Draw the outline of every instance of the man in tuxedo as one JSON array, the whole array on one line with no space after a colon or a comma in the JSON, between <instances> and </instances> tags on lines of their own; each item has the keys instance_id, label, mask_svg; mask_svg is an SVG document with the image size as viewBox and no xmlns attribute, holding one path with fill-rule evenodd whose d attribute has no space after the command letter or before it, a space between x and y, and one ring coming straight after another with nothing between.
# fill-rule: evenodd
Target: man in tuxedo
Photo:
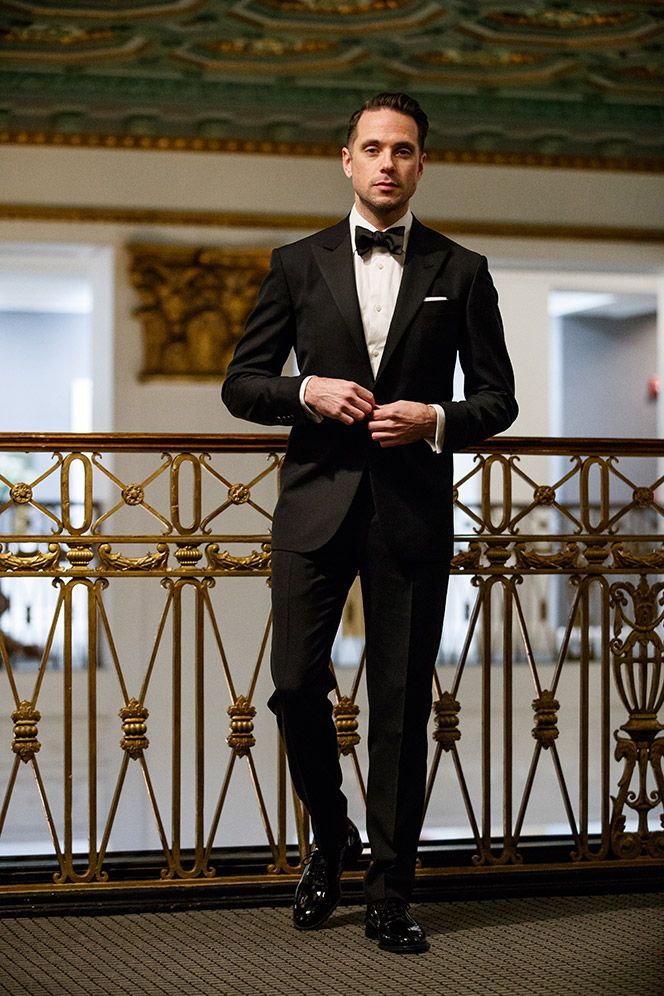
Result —
<instances>
[{"instance_id":1,"label":"man in tuxedo","mask_svg":"<svg viewBox=\"0 0 664 996\"><path fill-rule=\"evenodd\" d=\"M408 206L424 170L427 117L417 102L404 94L384 93L371 98L351 118L341 164L355 191L351 215L330 228L274 251L270 269L222 387L223 400L234 415L264 424L292 426L273 523L272 587L273 611L272 671L275 689L270 701L287 749L292 781L312 820L315 847L297 887L293 912L295 926L302 930L320 928L339 902L341 873L363 850L357 829L348 819L329 694L334 684L329 668L330 652L349 587L359 571L365 616L367 689L369 699L367 825L372 860L365 878L367 935L388 951L427 951L426 935L409 911L423 810L433 669L440 641L452 546L452 452L507 428L517 415L513 379L494 288L484 258L417 222ZM463 401L453 401L453 376L457 355L465 376ZM285 376L282 370L292 349L300 372Z\"/></svg>"}]
</instances>

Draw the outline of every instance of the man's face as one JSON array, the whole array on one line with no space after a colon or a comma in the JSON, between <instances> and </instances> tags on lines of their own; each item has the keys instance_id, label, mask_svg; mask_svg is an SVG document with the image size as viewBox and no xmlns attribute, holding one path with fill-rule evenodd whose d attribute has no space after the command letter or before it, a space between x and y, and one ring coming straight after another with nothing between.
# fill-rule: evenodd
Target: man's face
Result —
<instances>
[{"instance_id":1,"label":"man's face","mask_svg":"<svg viewBox=\"0 0 664 996\"><path fill-rule=\"evenodd\" d=\"M350 147L342 150L343 171L351 180L355 195L355 204L361 215L379 228L386 228L401 217L407 210L424 168L425 155L419 148L417 125L412 117L390 109L383 108L364 112L359 119Z\"/></svg>"}]
</instances>

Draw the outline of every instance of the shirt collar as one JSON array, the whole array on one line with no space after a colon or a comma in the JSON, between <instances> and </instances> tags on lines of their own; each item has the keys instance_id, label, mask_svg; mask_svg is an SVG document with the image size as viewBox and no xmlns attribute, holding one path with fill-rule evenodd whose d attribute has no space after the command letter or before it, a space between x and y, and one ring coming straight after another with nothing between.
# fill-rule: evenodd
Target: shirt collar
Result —
<instances>
[{"instance_id":1,"label":"shirt collar","mask_svg":"<svg viewBox=\"0 0 664 996\"><path fill-rule=\"evenodd\" d=\"M377 227L362 217L354 204L349 214L349 220L351 235L351 244L354 245L354 234L355 226L358 225L372 231L378 231ZM390 228L401 226L405 228L404 235L404 255L407 248L410 232L412 227L413 217L412 211L409 208L406 213L389 227Z\"/></svg>"}]
</instances>

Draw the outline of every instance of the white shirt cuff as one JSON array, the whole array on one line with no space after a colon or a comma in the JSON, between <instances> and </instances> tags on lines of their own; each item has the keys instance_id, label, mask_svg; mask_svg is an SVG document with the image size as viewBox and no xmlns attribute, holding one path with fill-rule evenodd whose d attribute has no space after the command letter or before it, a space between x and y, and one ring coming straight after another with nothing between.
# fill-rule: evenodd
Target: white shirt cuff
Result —
<instances>
[{"instance_id":1,"label":"white shirt cuff","mask_svg":"<svg viewBox=\"0 0 664 996\"><path fill-rule=\"evenodd\" d=\"M436 411L436 428L435 435L433 440L426 440L435 453L441 453L443 448L445 431L445 414L442 406L435 404L428 405Z\"/></svg>"},{"instance_id":2,"label":"white shirt cuff","mask_svg":"<svg viewBox=\"0 0 664 996\"><path fill-rule=\"evenodd\" d=\"M307 405L304 399L307 385L313 375L309 375L303 379L299 391L299 400L301 406L309 418L318 424L323 421L323 417L317 412Z\"/></svg>"}]
</instances>

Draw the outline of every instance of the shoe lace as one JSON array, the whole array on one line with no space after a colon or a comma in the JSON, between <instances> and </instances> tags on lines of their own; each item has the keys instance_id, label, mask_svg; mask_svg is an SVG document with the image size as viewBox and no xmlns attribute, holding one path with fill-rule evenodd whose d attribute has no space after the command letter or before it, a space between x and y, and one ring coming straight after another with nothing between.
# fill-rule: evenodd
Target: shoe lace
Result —
<instances>
[{"instance_id":1,"label":"shoe lace","mask_svg":"<svg viewBox=\"0 0 664 996\"><path fill-rule=\"evenodd\" d=\"M380 905L380 914L385 923L390 923L403 918L404 914L409 910L409 905L398 899L386 899Z\"/></svg>"},{"instance_id":2,"label":"shoe lace","mask_svg":"<svg viewBox=\"0 0 664 996\"><path fill-rule=\"evenodd\" d=\"M327 863L325 858L321 851L315 848L304 858L303 867L309 867L309 877L318 885L325 885L327 878Z\"/></svg>"}]
</instances>

